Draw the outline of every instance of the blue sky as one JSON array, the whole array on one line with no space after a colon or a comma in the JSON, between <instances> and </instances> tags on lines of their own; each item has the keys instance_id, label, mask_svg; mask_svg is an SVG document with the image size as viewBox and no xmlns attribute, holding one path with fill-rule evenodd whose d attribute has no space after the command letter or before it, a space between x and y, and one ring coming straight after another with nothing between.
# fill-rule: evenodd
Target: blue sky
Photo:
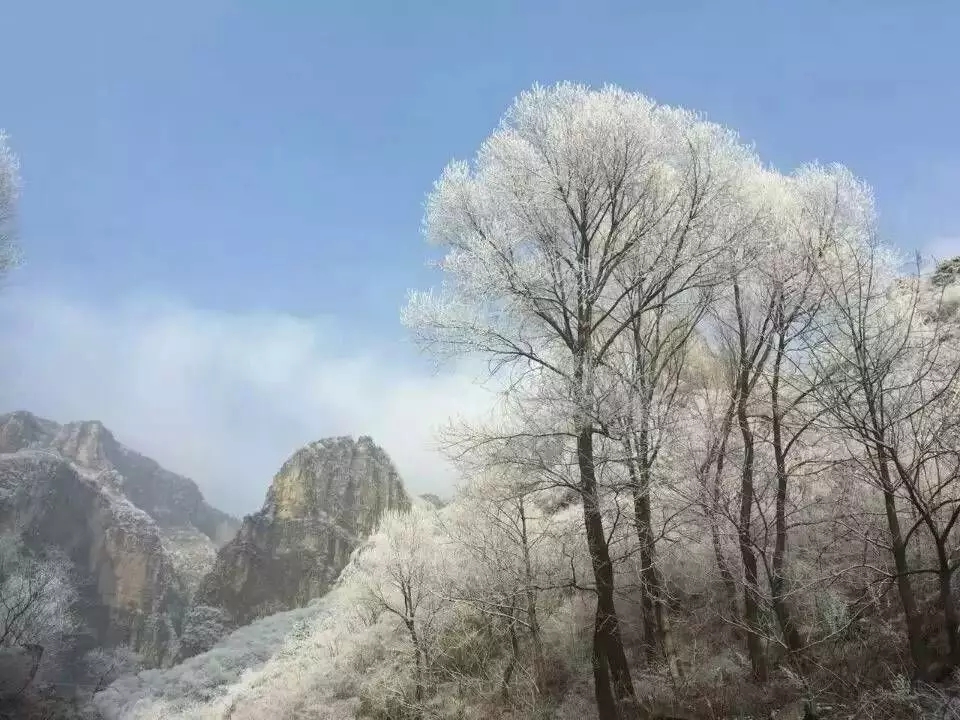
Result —
<instances>
[{"instance_id":1,"label":"blue sky","mask_svg":"<svg viewBox=\"0 0 960 720\"><path fill-rule=\"evenodd\" d=\"M900 246L960 253L960 143L957 138L960 6L951 2L567 2L238 2L202 0L148 3L35 1L1 4L0 121L22 161L21 233L28 264L7 281L0 327L14 351L0 366L6 378L0 405L30 407L62 420L98 416L133 443L225 497L238 472L252 489L238 505L255 506L270 473L296 444L328 432L363 432L385 416L379 405L346 421L323 403L291 411L274 408L263 377L222 387L212 399L208 380L192 380L204 396L172 400L162 386L190 370L198 377L222 379L224 364L290 369L282 353L292 351L303 368L328 362L365 364L364 389L389 380L370 402L397 385L421 383L426 397L452 380L430 376L405 342L397 314L408 288L431 282L419 226L424 195L449 159L471 155L516 94L536 82L615 83L665 102L698 109L756 143L762 158L785 170L809 160L844 163L875 186L884 232ZM204 337L230 332L241 356L224 356L219 347L191 359L189 339L203 327ZM433 490L448 478L423 457L397 461ZM223 433L223 447L185 452L182 425L195 435ZM258 463L219 464L216 455L237 453L258 439L266 449ZM77 364L96 378L83 393L69 383ZM211 420L192 427L186 420L202 403ZM138 359L122 356L117 346L146 346ZM394 434L386 449L403 454L404 434ZM222 426L247 416L243 431L226 432ZM292 398L302 377L285 378ZM148 387L134 393L118 379ZM170 355L172 332L181 354Z\"/></svg>"}]
</instances>

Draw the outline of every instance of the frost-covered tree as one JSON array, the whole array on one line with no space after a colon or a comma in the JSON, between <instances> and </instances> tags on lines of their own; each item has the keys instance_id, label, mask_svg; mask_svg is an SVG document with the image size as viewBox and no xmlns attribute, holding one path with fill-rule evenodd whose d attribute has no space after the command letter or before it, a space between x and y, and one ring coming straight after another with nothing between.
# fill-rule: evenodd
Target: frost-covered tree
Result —
<instances>
[{"instance_id":1,"label":"frost-covered tree","mask_svg":"<svg viewBox=\"0 0 960 720\"><path fill-rule=\"evenodd\" d=\"M660 290L660 301L654 302L648 311L635 313L628 330L614 344L600 374L599 384L608 385L599 415L610 420L605 428L608 435L622 444L622 458L615 458L626 466L626 485L633 504L633 522L638 544L641 602L646 655L649 662L665 661L678 676L671 639L663 574L657 556L657 543L663 531L654 527L654 498L657 491L665 491L664 480L670 473L663 452L666 445L676 442L681 431L680 410L689 399L687 362L700 321L710 304L714 288L706 285L681 297L668 282ZM629 302L643 303L644 291L636 290L629 294ZM672 295L676 300L669 303L661 300Z\"/></svg>"},{"instance_id":2,"label":"frost-covered tree","mask_svg":"<svg viewBox=\"0 0 960 720\"><path fill-rule=\"evenodd\" d=\"M597 91L564 83L551 88L538 87L521 95L482 147L473 166L460 162L449 165L428 200L425 225L428 239L449 249L441 265L446 279L440 293L413 293L404 316L424 345L442 352L476 353L489 359L494 370L542 376L561 391L555 432L566 433L575 445L586 538L593 564L597 594L595 672L596 701L602 718L633 716L638 710L615 603L614 570L601 510L601 496L594 444L604 424L598 416L598 374L615 344L640 316L712 281L711 271L726 245L741 232L742 217L735 199L738 178L755 167L755 159L729 132L681 110L659 106L644 97L612 88Z\"/></svg>"},{"instance_id":3,"label":"frost-covered tree","mask_svg":"<svg viewBox=\"0 0 960 720\"><path fill-rule=\"evenodd\" d=\"M408 511L392 511L384 516L377 532L371 539L370 547L357 557L355 569L366 600L377 613L387 612L401 621L409 638L414 668L414 701L417 706L424 700L425 686L425 670L430 661L429 653L437 616L444 603L437 586L441 571L441 560L434 518L427 509L415 507Z\"/></svg>"},{"instance_id":4,"label":"frost-covered tree","mask_svg":"<svg viewBox=\"0 0 960 720\"><path fill-rule=\"evenodd\" d=\"M923 634L923 618L915 587L917 577L931 571L938 579L951 667L960 663L960 638L952 588L954 533L960 514L958 458L957 406L960 395L960 354L954 328L941 324L938 300L927 317L922 311L922 280L900 277L898 257L870 236L837 248L849 261L837 264L843 271L830 277L828 299L832 322L816 339L817 361L828 381L822 388L819 398L840 436L850 440L856 476L881 493L887 530L886 546L892 558L894 568L887 575L898 589L914 671L921 677L928 675L933 658ZM936 552L934 568L916 567L910 560L910 540L925 532ZM933 294L942 299L942 289Z\"/></svg>"},{"instance_id":5,"label":"frost-covered tree","mask_svg":"<svg viewBox=\"0 0 960 720\"><path fill-rule=\"evenodd\" d=\"M727 445L727 436L722 439L725 447L739 451L734 458L739 470L738 506L730 516L736 529L744 583L743 603L748 651L755 678L762 683L767 679L767 662L763 648L760 618L762 604L761 581L753 528L756 494L756 430L750 407L752 398L767 368L772 344L776 290L764 283L763 264L773 253L766 253L770 219L761 194L761 204L757 211L757 221L731 250L735 271L728 287L715 305L713 334L719 347L718 354L727 360L726 377L730 401L725 430L735 429L739 431L740 446ZM766 183L757 183L756 189L760 194L768 189Z\"/></svg>"},{"instance_id":6,"label":"frost-covered tree","mask_svg":"<svg viewBox=\"0 0 960 720\"><path fill-rule=\"evenodd\" d=\"M748 650L755 677L762 682L767 678L763 618L768 604L779 625L782 642L791 653L799 653L803 643L789 607L785 568L791 495L797 496L798 469L808 462L802 443L817 415L811 409L809 384L818 378L803 371L810 335L821 320L826 267L837 258L825 249L851 234L868 232L869 208L863 209L865 192L845 169L809 166L788 177L771 172L756 173L745 186L754 220L730 249L731 267L729 281L718 289L701 331L716 369L708 379L707 397L721 387L723 391L700 408L716 407L708 413L707 446L697 469L711 531L717 567L730 595L736 582L726 560L721 541L721 516L735 528L742 572L744 620ZM724 470L735 470L737 477L729 510L722 489Z\"/></svg>"},{"instance_id":7,"label":"frost-covered tree","mask_svg":"<svg viewBox=\"0 0 960 720\"><path fill-rule=\"evenodd\" d=\"M525 661L523 648L528 644L534 691L541 694L546 688L546 668L540 616L543 590L556 582L556 567L543 554L549 539L550 518L537 503L535 484L524 482L523 478L489 472L475 477L462 488L459 502L450 508L442 520L442 525L449 547L456 549L459 560L452 569L447 595L452 601L476 610L506 635L510 658L502 670L501 695L509 697L511 680Z\"/></svg>"},{"instance_id":8,"label":"frost-covered tree","mask_svg":"<svg viewBox=\"0 0 960 720\"><path fill-rule=\"evenodd\" d=\"M101 691L118 678L122 676L135 674L143 668L143 658L127 646L118 646L111 648L96 647L84 654L82 661L88 676L93 681L93 693Z\"/></svg>"},{"instance_id":9,"label":"frost-covered tree","mask_svg":"<svg viewBox=\"0 0 960 720\"><path fill-rule=\"evenodd\" d=\"M796 505L801 473L805 471L807 484L815 482L811 468L816 466L804 442L820 414L810 397L824 378L811 370L809 355L812 339L824 329L827 286L849 260L838 248L871 233L872 199L868 190L844 168L808 166L787 177L769 172L757 175L751 192L756 202L756 222L733 251L737 259L730 284L719 294L706 329L720 363L727 397L714 450L707 458L720 471L723 462L739 471L734 505L728 516L737 533L744 585L743 607L749 653L756 678L763 681L767 673L761 618L768 603L780 629L780 640L793 656L801 651L804 643L789 605L786 566L789 528L802 514ZM730 431L736 428L740 437L731 442Z\"/></svg>"},{"instance_id":10,"label":"frost-covered tree","mask_svg":"<svg viewBox=\"0 0 960 720\"><path fill-rule=\"evenodd\" d=\"M55 555L40 557L29 551L15 534L0 535L0 646L35 644L50 650L73 625L71 608L76 592L70 580L70 561Z\"/></svg>"},{"instance_id":11,"label":"frost-covered tree","mask_svg":"<svg viewBox=\"0 0 960 720\"><path fill-rule=\"evenodd\" d=\"M178 654L180 659L188 658L208 650L224 637L231 626L231 622L228 613L222 608L203 605L194 605L188 610L184 618L182 630L179 638L180 646Z\"/></svg>"}]
</instances>

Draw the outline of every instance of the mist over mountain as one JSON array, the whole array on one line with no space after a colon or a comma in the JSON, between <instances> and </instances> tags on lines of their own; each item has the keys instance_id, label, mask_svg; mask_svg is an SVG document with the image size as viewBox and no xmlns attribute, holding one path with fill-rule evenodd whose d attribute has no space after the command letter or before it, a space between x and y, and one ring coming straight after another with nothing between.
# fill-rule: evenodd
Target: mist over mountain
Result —
<instances>
[{"instance_id":1,"label":"mist over mountain","mask_svg":"<svg viewBox=\"0 0 960 720\"><path fill-rule=\"evenodd\" d=\"M434 372L413 349L367 334L357 336L337 318L272 312L210 310L187 303L154 298L127 299L115 305L97 305L63 292L40 292L14 286L0 294L0 322L9 338L9 348L0 359L0 376L17 379L0 387L0 408L28 407L39 415L66 419L95 415L125 442L176 473L194 478L211 504L238 517L256 511L262 503L265 483L295 449L322 437L371 435L386 449L415 492L447 494L456 476L453 468L436 450L435 433L452 417L477 415L488 407L492 396L473 381L483 371L455 366Z\"/></svg>"}]
</instances>

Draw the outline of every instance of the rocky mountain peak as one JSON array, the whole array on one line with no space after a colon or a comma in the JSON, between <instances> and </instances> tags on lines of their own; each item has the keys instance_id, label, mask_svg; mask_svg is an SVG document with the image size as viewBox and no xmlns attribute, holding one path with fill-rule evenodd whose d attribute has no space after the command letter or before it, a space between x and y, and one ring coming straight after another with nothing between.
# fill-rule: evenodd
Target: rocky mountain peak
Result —
<instances>
[{"instance_id":1,"label":"rocky mountain peak","mask_svg":"<svg viewBox=\"0 0 960 720\"><path fill-rule=\"evenodd\" d=\"M236 537L219 551L214 569L202 582L196 602L224 609L237 625L274 612L301 606L326 592L350 559L350 554L374 529L380 517L389 510L409 508L410 502L398 473L388 455L369 436L324 438L300 448L285 462L274 477L260 512L246 517Z\"/></svg>"},{"instance_id":2,"label":"rocky mountain peak","mask_svg":"<svg viewBox=\"0 0 960 720\"><path fill-rule=\"evenodd\" d=\"M0 415L0 453L12 453L24 449L44 446L54 437L59 429L57 424L38 417L27 411L16 411L5 415Z\"/></svg>"},{"instance_id":3,"label":"rocky mountain peak","mask_svg":"<svg viewBox=\"0 0 960 720\"><path fill-rule=\"evenodd\" d=\"M355 440L349 435L318 440L303 447L287 460L274 478L268 493L264 509L276 517L289 519L310 518L332 523L354 535L367 535L383 511L406 497L397 471L386 453L368 436L362 436Z\"/></svg>"},{"instance_id":4,"label":"rocky mountain peak","mask_svg":"<svg viewBox=\"0 0 960 720\"><path fill-rule=\"evenodd\" d=\"M120 446L111 432L100 421L83 421L68 423L59 428L50 445L65 457L72 459L83 466L103 471L115 469L114 459L119 453Z\"/></svg>"},{"instance_id":5,"label":"rocky mountain peak","mask_svg":"<svg viewBox=\"0 0 960 720\"><path fill-rule=\"evenodd\" d=\"M36 416L26 410L0 415L0 453L10 453L25 449L39 449L51 451L84 468L110 474L114 480L122 485L124 495L135 505L149 514L161 527L174 528L193 526L218 546L234 535L239 524L237 520L209 505L193 481L163 468L157 462L124 446L102 422L95 420L71 422L62 425Z\"/></svg>"}]
</instances>

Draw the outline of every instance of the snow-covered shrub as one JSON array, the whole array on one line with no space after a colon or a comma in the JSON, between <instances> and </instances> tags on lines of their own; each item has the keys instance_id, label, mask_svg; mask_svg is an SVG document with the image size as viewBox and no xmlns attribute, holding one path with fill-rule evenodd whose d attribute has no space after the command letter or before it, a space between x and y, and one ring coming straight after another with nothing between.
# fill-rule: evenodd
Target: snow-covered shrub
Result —
<instances>
[{"instance_id":1,"label":"snow-covered shrub","mask_svg":"<svg viewBox=\"0 0 960 720\"><path fill-rule=\"evenodd\" d=\"M297 626L323 613L324 605L320 601L307 607L273 615L238 629L224 638L208 651L171 668L145 670L136 675L120 678L95 697L96 704L106 718L129 718L135 704L142 700L176 701L177 705L187 706L191 704L211 701L225 694L228 687L236 683L243 674L261 666L281 648L286 638Z\"/></svg>"},{"instance_id":2,"label":"snow-covered shrub","mask_svg":"<svg viewBox=\"0 0 960 720\"><path fill-rule=\"evenodd\" d=\"M137 673L143 668L143 658L129 647L119 646L110 649L102 648L95 648L85 653L82 660L87 675L95 689L95 692L103 689L120 677Z\"/></svg>"},{"instance_id":3,"label":"snow-covered shrub","mask_svg":"<svg viewBox=\"0 0 960 720\"><path fill-rule=\"evenodd\" d=\"M64 635L74 627L75 621L70 609L77 595L70 576L70 563L66 558L52 551L43 555L36 554L26 548L18 535L5 534L0 537L0 646L36 644L51 652Z\"/></svg>"},{"instance_id":4,"label":"snow-covered shrub","mask_svg":"<svg viewBox=\"0 0 960 720\"><path fill-rule=\"evenodd\" d=\"M185 616L180 637L180 648L179 653L181 658L188 658L207 651L215 645L226 633L230 625L228 613L221 608L204 605L198 605L190 608Z\"/></svg>"},{"instance_id":5,"label":"snow-covered shrub","mask_svg":"<svg viewBox=\"0 0 960 720\"><path fill-rule=\"evenodd\" d=\"M834 592L826 591L819 595L816 602L819 610L820 620L826 633L830 635L835 635L844 631L850 623L850 616L849 605L844 599Z\"/></svg>"}]
</instances>

